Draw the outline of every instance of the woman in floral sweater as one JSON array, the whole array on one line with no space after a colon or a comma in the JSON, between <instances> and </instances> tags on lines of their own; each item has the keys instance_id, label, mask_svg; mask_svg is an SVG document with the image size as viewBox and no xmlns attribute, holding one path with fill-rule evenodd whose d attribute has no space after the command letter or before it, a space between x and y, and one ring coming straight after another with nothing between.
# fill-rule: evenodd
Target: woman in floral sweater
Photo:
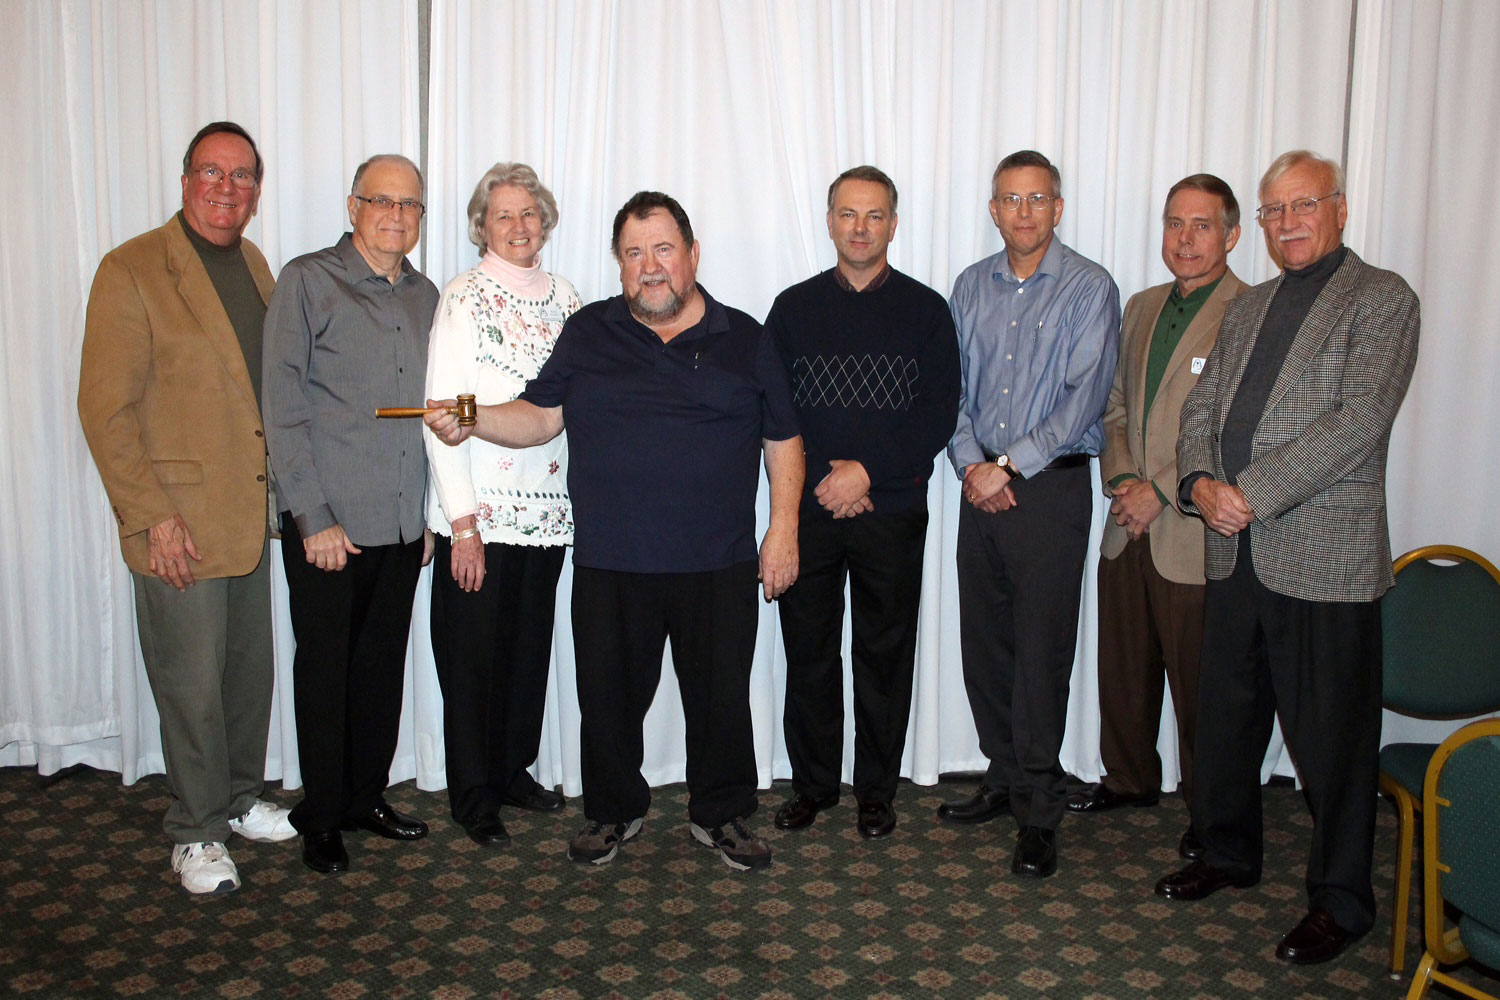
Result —
<instances>
[{"instance_id":1,"label":"woman in floral sweater","mask_svg":"<svg viewBox=\"0 0 1500 1000\"><path fill-rule=\"evenodd\" d=\"M432 592L431 632L438 677L443 692L447 779L452 814L476 843L492 846L510 839L498 812L501 804L545 812L562 808L564 796L540 785L526 770L537 757L546 693L557 580L574 529L566 482L566 435L530 449L509 449L472 438L457 447L446 446L424 431L431 472L427 522L437 536ZM540 250L559 219L555 200L529 165L499 162L479 180L469 204L469 238L481 251L478 265L454 278L445 288L430 336L426 387L430 399L473 393L485 404L513 400L549 357L565 320L582 305L570 282L540 269Z\"/></svg>"}]
</instances>

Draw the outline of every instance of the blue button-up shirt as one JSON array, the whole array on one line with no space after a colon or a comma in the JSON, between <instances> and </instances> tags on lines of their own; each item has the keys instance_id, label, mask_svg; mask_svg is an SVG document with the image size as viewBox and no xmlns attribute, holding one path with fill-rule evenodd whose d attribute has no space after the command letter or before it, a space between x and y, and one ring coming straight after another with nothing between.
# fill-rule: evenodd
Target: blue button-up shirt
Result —
<instances>
[{"instance_id":1,"label":"blue button-up shirt","mask_svg":"<svg viewBox=\"0 0 1500 1000\"><path fill-rule=\"evenodd\" d=\"M1118 289L1106 270L1053 238L1035 273L1022 282L1013 273L1005 250L969 266L956 280L950 304L959 336L963 376L959 418L947 452L960 479L967 465L986 460L987 455L1007 454L1023 476L1033 476L1058 457L1074 453L1097 454L1103 445L1102 417L1115 371L1121 315Z\"/></svg>"}]
</instances>

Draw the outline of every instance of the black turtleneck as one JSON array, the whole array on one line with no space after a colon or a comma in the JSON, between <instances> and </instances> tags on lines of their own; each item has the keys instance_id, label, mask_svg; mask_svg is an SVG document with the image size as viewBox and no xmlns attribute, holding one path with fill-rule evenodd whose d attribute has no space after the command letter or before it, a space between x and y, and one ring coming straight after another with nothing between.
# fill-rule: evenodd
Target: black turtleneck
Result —
<instances>
[{"instance_id":1,"label":"black turtleneck","mask_svg":"<svg viewBox=\"0 0 1500 1000\"><path fill-rule=\"evenodd\" d=\"M177 218L208 274L235 332L244 356L257 407L261 396L262 332L267 309L244 258L240 240L226 247L211 242L195 231L179 211Z\"/></svg>"},{"instance_id":2,"label":"black turtleneck","mask_svg":"<svg viewBox=\"0 0 1500 1000\"><path fill-rule=\"evenodd\" d=\"M1345 259L1348 248L1341 246L1302 269L1286 269L1282 282L1269 306L1226 419L1221 436L1221 453L1227 482L1233 484L1252 459L1252 439L1264 413L1265 406L1293 340L1320 293Z\"/></svg>"}]
</instances>

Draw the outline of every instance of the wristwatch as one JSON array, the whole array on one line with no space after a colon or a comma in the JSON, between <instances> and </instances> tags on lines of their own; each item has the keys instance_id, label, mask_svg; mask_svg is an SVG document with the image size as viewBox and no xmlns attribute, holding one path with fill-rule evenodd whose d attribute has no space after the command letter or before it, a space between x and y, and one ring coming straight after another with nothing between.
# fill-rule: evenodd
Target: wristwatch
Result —
<instances>
[{"instance_id":1,"label":"wristwatch","mask_svg":"<svg viewBox=\"0 0 1500 1000\"><path fill-rule=\"evenodd\" d=\"M995 460L995 464L1009 475L1012 480L1017 481L1024 479L1022 475L1012 462L1008 454L1001 454Z\"/></svg>"}]
</instances>

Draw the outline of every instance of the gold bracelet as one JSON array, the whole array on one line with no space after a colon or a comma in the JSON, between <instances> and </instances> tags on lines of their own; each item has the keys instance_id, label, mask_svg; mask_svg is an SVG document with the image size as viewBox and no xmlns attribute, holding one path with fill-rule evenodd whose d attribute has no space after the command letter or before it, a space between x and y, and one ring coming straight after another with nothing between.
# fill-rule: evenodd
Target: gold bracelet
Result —
<instances>
[{"instance_id":1,"label":"gold bracelet","mask_svg":"<svg viewBox=\"0 0 1500 1000\"><path fill-rule=\"evenodd\" d=\"M480 534L480 529L476 526L472 526L453 533L452 540L455 542L469 538Z\"/></svg>"}]
</instances>

